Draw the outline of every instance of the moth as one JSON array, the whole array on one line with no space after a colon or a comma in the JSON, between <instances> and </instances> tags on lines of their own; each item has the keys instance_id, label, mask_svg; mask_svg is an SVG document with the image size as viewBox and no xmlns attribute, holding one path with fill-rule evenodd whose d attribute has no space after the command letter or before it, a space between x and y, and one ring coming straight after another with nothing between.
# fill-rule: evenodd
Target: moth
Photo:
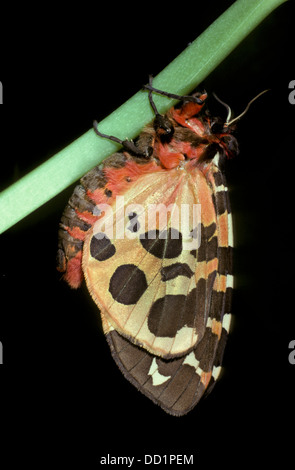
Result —
<instances>
[{"instance_id":1,"label":"moth","mask_svg":"<svg viewBox=\"0 0 295 470\"><path fill-rule=\"evenodd\" d=\"M149 84L144 87L155 115L153 122L146 126L134 142L101 133L95 120L94 130L98 136L119 142L123 147L85 175L75 189L65 209L60 223L57 268L71 287L78 288L85 279L89 291L100 312L104 332L114 360L125 377L139 390L168 413L178 416L188 413L213 387L220 373L223 354L230 326L233 283L232 264L233 237L231 212L224 170L224 161L238 154L238 143L233 134L237 118L230 120L230 110L226 120L214 117L205 109L206 91L182 97L153 88L151 76ZM180 104L161 116L152 98L155 93L180 100Z\"/></svg>"}]
</instances>

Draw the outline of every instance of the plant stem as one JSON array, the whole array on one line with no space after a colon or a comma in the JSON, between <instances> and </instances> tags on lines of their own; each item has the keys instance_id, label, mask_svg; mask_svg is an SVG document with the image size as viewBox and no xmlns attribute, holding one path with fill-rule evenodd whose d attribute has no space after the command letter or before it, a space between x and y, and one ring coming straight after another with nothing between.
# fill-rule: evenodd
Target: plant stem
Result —
<instances>
[{"instance_id":1,"label":"plant stem","mask_svg":"<svg viewBox=\"0 0 295 470\"><path fill-rule=\"evenodd\" d=\"M158 88L181 95L189 93L215 69L219 64L265 17L286 0L238 0L227 10L156 77L154 78L153 85ZM53 197L75 181L109 155L119 148L118 144L96 136L92 129L90 130L54 156L5 190L0 195L0 234ZM153 119L153 115L147 99L147 92L140 91L99 124L99 131L114 135L133 138L141 132L142 127ZM163 113L173 105L176 101L160 96L156 96L155 100L158 110Z\"/></svg>"}]
</instances>

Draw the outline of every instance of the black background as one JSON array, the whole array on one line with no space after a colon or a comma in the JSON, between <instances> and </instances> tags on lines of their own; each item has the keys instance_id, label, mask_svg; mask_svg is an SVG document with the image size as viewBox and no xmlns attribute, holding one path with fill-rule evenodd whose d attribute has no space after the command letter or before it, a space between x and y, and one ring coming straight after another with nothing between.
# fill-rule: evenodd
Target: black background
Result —
<instances>
[{"instance_id":1,"label":"black background","mask_svg":"<svg viewBox=\"0 0 295 470\"><path fill-rule=\"evenodd\" d=\"M225 373L212 394L185 417L177 418L167 415L126 381L114 364L103 336L95 307L85 287L77 291L69 290L54 269L59 218L74 187L68 188L1 236L1 298L0 339L3 344L4 362L1 368L1 430L3 434L1 455L7 454L9 461L43 465L49 461L58 465L79 462L82 468L97 468L100 458L105 455L142 457L146 454L193 454L196 466L206 463L209 468L219 461L224 465L268 465L279 459L281 464L291 459L294 417L295 366L288 363L289 342L295 339L294 290L294 138L295 106L288 102L289 82L295 79L293 25L295 4L290 1L271 14L198 88L214 91L239 114L256 94L268 87L272 90L253 104L238 126L241 154L226 167L234 218L235 250L235 292L233 304L234 323L224 358ZM1 126L1 189L5 188L89 129L94 118L100 120L137 92L150 73L156 75L230 5L232 0L185 4L153 4L93 7L72 5L67 10L49 5L41 10L17 7L17 15L7 15L8 28L2 34L1 80L4 88L4 105L0 106ZM224 112L215 102L217 114Z\"/></svg>"}]
</instances>

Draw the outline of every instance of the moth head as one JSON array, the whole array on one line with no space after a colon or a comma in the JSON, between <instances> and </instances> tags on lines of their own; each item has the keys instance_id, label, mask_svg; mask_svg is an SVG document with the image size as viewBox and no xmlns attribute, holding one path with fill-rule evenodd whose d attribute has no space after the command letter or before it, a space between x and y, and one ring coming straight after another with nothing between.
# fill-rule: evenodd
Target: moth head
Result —
<instances>
[{"instance_id":1,"label":"moth head","mask_svg":"<svg viewBox=\"0 0 295 470\"><path fill-rule=\"evenodd\" d=\"M227 158L231 158L239 153L238 143L236 139L233 134L236 129L236 125L237 121L241 119L247 112L251 104L258 98L263 94L270 90L264 90L252 99L247 105L244 111L236 117L232 118L232 111L229 105L224 102L214 93L213 94L216 100L222 104L227 110L227 116L225 121L220 118L215 118L211 119L210 125L211 133L215 135L219 142L221 148L225 154Z\"/></svg>"}]
</instances>

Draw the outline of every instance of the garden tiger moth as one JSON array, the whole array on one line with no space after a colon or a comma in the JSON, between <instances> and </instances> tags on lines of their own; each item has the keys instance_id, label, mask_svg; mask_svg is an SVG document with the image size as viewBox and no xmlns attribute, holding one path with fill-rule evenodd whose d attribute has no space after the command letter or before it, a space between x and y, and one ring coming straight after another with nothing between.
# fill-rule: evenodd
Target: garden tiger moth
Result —
<instances>
[{"instance_id":1,"label":"garden tiger moth","mask_svg":"<svg viewBox=\"0 0 295 470\"><path fill-rule=\"evenodd\" d=\"M203 109L207 93L197 93L187 97L176 97L183 100L181 105L171 109L163 116L158 113L151 94L158 93L175 96L153 88L151 81L146 87L151 105L155 113L155 120L143 129L136 142L123 141L100 133L95 123L95 131L99 136L110 138L123 144L123 150L114 154L84 176L72 195L62 217L59 234L58 269L64 273L64 279L76 289L85 277L88 289L100 311L104 332L113 357L125 377L143 393L170 414L180 416L190 411L213 386L220 372L223 353L230 325L231 299L233 285L232 268L232 221L227 188L222 162L238 153L237 141L231 133L233 129L232 122L221 123ZM182 224L182 208L188 208L187 225ZM195 221L192 207L200 206L199 216Z\"/></svg>"}]
</instances>

